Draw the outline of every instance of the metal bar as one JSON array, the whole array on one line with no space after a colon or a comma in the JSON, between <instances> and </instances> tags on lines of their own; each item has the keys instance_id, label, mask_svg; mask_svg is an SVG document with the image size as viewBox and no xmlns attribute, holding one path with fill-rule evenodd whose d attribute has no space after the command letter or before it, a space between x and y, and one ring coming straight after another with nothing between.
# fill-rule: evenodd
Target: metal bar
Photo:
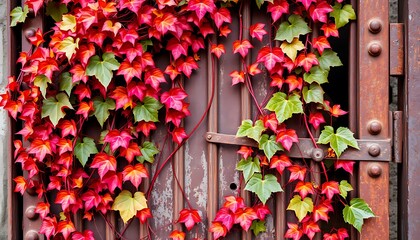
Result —
<instances>
[{"instance_id":1,"label":"metal bar","mask_svg":"<svg viewBox=\"0 0 420 240\"><path fill-rule=\"evenodd\" d=\"M390 75L399 76L403 75L404 73L404 38L403 40L404 34L404 25L401 23L391 23L390 26Z\"/></svg>"},{"instance_id":2,"label":"metal bar","mask_svg":"<svg viewBox=\"0 0 420 240\"><path fill-rule=\"evenodd\" d=\"M403 112L401 111L394 111L396 112L392 112L393 122L393 151L393 161L397 163L402 163L403 151L403 136L404 138L403 129Z\"/></svg>"},{"instance_id":3,"label":"metal bar","mask_svg":"<svg viewBox=\"0 0 420 240\"><path fill-rule=\"evenodd\" d=\"M111 240L116 239L116 237L113 229L107 224L106 223L105 234L105 240ZM110 211L112 212L107 213L105 217L106 217L109 223L115 228L117 227L116 224L115 212L114 211Z\"/></svg>"},{"instance_id":4,"label":"metal bar","mask_svg":"<svg viewBox=\"0 0 420 240\"><path fill-rule=\"evenodd\" d=\"M275 220L276 218L275 225L275 229L276 239L280 239L284 238L286 227L286 207L287 209L286 200L286 196L285 192L280 192L275 194L275 201L276 199L275 206ZM285 175L280 175L281 181L281 186L285 186L286 182L287 183Z\"/></svg>"},{"instance_id":5,"label":"metal bar","mask_svg":"<svg viewBox=\"0 0 420 240\"><path fill-rule=\"evenodd\" d=\"M344 160L365 161L391 161L391 139L379 140L357 140L360 150L349 148L339 157ZM251 139L243 137L236 137L232 135L208 132L206 136L208 142L231 145L241 145L253 147L258 147L257 143ZM312 158L313 143L310 138L299 138L299 143L294 144L290 150L287 156L294 158ZM328 146L322 145L318 146L324 151L324 156L329 159L336 159L334 158L329 158L327 155ZM370 154L375 154L377 149L380 149L378 155L375 157Z\"/></svg>"}]
</instances>

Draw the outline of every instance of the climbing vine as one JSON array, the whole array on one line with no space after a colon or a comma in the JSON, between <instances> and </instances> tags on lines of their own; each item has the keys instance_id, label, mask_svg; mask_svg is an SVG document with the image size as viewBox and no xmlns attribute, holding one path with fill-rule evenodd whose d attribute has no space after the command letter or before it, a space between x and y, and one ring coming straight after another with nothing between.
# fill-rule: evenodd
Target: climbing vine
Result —
<instances>
[{"instance_id":1,"label":"climbing vine","mask_svg":"<svg viewBox=\"0 0 420 240\"><path fill-rule=\"evenodd\" d=\"M17 62L22 70L15 76L9 77L7 92L1 95L0 105L9 112L10 116L21 124L21 128L16 134L22 139L14 141L14 161L21 166L24 174L15 178L15 191L23 194L30 188L37 193L39 200L36 211L42 219L41 233L48 238L81 239L96 239L92 231L78 232L74 224L76 212L89 222L99 213L106 221L108 212L117 210L126 227L120 232L107 221L117 238L121 238L134 217L146 226L153 214L147 203L157 177L175 153L190 137L205 118L206 111L193 130L187 134L181 123L190 113L184 83L198 70L199 52L209 46L215 62L226 54L225 45L215 42L216 37L225 38L231 33L232 12L242 9L244 1L226 0L90 0L60 1L28 0L11 11L11 27L24 23L29 13L36 15L43 11L53 23L46 29L38 29L29 39L32 47L21 52ZM349 199L347 195L354 188L345 180L329 180L328 171L341 168L352 174L354 162L336 159L331 167L320 161L325 183L310 181L311 169L304 161L296 161L288 157L288 152L299 139L295 129L289 127L288 122L296 116L303 122L315 149L321 144L330 145L329 157L339 157L348 147L359 148L352 132L345 127L333 128L331 120L347 113L340 106L324 99L323 85L328 83L330 68L343 65L328 39L339 37L339 29L356 17L352 6L340 0L256 0L256 11L266 11L272 24L256 23L249 28L249 36L243 36L242 17L239 13L239 35L233 43L233 52L242 60L242 67L230 73L232 85L246 85L258 112L257 119L244 119L235 136L253 139L259 147L242 146L237 153L242 157L235 168L243 174L243 188L256 196L253 205L248 205L241 196L228 196L209 227L215 239L225 237L237 223L245 231L252 230L255 235L266 231L265 220L271 212L266 203L276 193L282 192L285 185L279 180L287 176L287 184L295 187L286 209L295 213L296 221L287 223L285 238L299 239L305 235L310 239L321 231L320 222L328 222L335 203L343 204L343 219L360 231L364 219L375 216L369 206L360 198ZM157 129L160 120L165 124L168 135L177 146L153 173L150 167L161 150L153 142L152 132ZM263 74L269 79L271 92L266 101L259 103L254 94L251 82L254 76ZM198 211L190 206L187 199L188 207L182 210L175 224L183 224L189 232L202 220ZM322 233L324 239L346 239L349 235L345 227ZM249 50L267 37L270 43L258 49L258 54L248 64ZM174 230L168 238L185 239L185 231ZM149 189L143 189L140 184L149 177L150 181ZM52 204L61 206L60 213L52 211ZM317 139L312 133L318 129L322 129Z\"/></svg>"}]
</instances>

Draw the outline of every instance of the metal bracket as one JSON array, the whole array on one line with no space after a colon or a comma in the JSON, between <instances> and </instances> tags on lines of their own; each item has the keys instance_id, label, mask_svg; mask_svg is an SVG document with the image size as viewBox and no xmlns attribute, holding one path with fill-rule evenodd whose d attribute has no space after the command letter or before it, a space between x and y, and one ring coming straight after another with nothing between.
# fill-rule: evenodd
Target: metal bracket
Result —
<instances>
[{"instance_id":1,"label":"metal bracket","mask_svg":"<svg viewBox=\"0 0 420 240\"><path fill-rule=\"evenodd\" d=\"M404 130L403 127L403 112L401 111L393 111L395 112L391 112L392 120L392 128L393 126L392 133L392 147L393 151L392 152L393 156L392 160L397 163L402 163L403 147Z\"/></svg>"},{"instance_id":2,"label":"metal bracket","mask_svg":"<svg viewBox=\"0 0 420 240\"><path fill-rule=\"evenodd\" d=\"M390 69L390 75L395 76L400 76L404 74L404 24L402 23L391 23L390 26L390 52L389 50L390 57L390 61L389 65Z\"/></svg>"}]
</instances>

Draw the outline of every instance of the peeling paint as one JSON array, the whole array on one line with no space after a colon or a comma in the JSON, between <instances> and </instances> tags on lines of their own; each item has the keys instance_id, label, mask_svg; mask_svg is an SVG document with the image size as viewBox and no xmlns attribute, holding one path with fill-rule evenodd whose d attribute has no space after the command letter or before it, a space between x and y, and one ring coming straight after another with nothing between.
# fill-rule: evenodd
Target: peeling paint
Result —
<instances>
[{"instance_id":1,"label":"peeling paint","mask_svg":"<svg viewBox=\"0 0 420 240\"><path fill-rule=\"evenodd\" d=\"M195 188L194 189L194 197L198 198L197 199L197 205L203 208L206 208L207 202L207 195L208 177L208 173L206 156L204 151L203 150L201 157L201 163L203 170L203 176L200 185Z\"/></svg>"},{"instance_id":2,"label":"peeling paint","mask_svg":"<svg viewBox=\"0 0 420 240\"><path fill-rule=\"evenodd\" d=\"M160 184L160 180L165 180L165 178L160 177L155 183L155 187L153 191L152 190L152 194L153 210L152 208L155 225L158 230L163 228L169 231L171 230L172 224L167 224L173 221L172 217L173 199L173 185L172 187L173 180L172 176L166 176L166 182Z\"/></svg>"},{"instance_id":3,"label":"peeling paint","mask_svg":"<svg viewBox=\"0 0 420 240\"><path fill-rule=\"evenodd\" d=\"M184 159L185 165L184 163L185 172L185 176L184 180L185 188L184 190L187 196L189 195L191 191L190 186L191 188L191 179L192 175L191 168L192 157L189 153L189 142L187 141L184 146L185 148L184 155Z\"/></svg>"}]
</instances>

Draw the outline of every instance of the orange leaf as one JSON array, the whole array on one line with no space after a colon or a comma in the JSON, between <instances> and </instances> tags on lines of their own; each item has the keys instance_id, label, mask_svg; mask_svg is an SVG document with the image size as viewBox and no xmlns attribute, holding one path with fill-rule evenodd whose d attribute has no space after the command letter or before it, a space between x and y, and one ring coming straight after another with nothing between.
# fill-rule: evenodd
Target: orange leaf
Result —
<instances>
[{"instance_id":1,"label":"orange leaf","mask_svg":"<svg viewBox=\"0 0 420 240\"><path fill-rule=\"evenodd\" d=\"M143 164L139 163L134 166L130 165L127 165L124 169L122 173L123 177L123 181L130 181L137 189L141 182L142 182L142 178L148 178L149 175L148 174L147 170L144 166Z\"/></svg>"},{"instance_id":2,"label":"orange leaf","mask_svg":"<svg viewBox=\"0 0 420 240\"><path fill-rule=\"evenodd\" d=\"M173 230L169 236L169 238L173 239L174 240L184 240L185 238L185 233L181 231L177 230L174 230L174 232Z\"/></svg>"}]
</instances>

